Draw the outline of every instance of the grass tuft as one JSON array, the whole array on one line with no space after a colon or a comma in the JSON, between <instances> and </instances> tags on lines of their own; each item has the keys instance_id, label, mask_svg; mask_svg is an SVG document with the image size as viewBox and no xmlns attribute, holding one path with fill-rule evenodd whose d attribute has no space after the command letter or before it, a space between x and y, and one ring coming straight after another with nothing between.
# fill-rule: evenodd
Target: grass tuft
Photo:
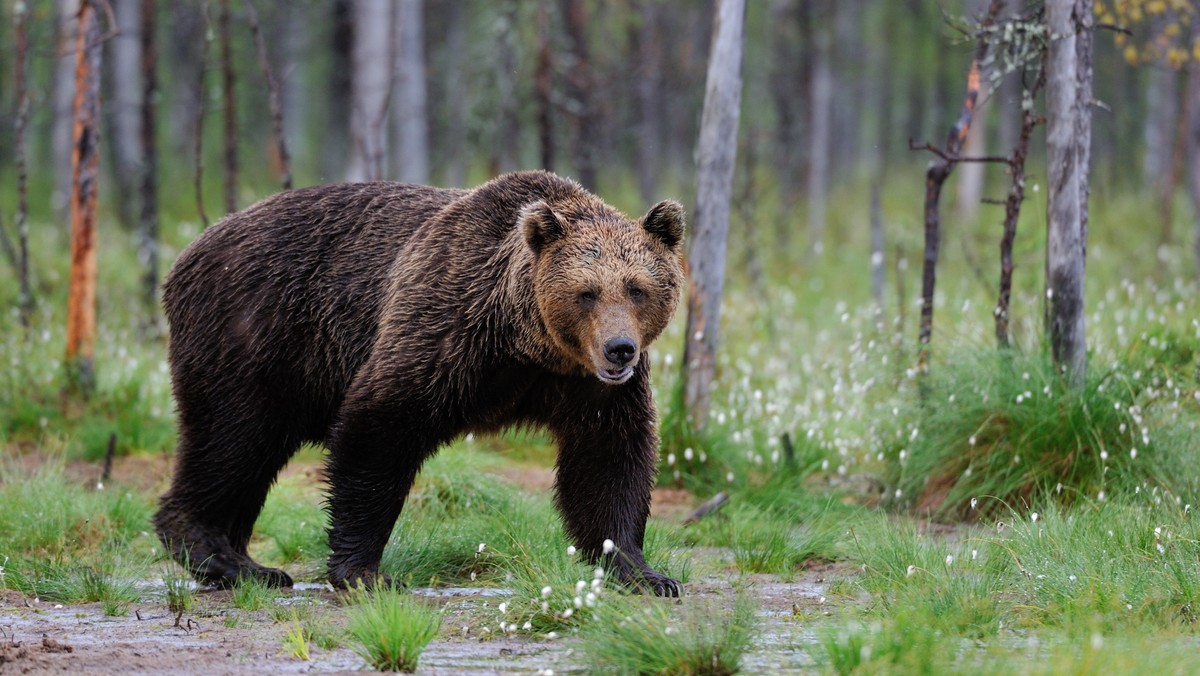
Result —
<instances>
[{"instance_id":1,"label":"grass tuft","mask_svg":"<svg viewBox=\"0 0 1200 676\"><path fill-rule=\"evenodd\" d=\"M737 673L754 633L756 606L748 596L738 596L731 614L713 604L691 601L680 607L677 613L666 604L629 597L608 600L593 622L588 623L582 631L583 643L581 647L591 668L599 673L717 675Z\"/></svg>"},{"instance_id":2,"label":"grass tuft","mask_svg":"<svg viewBox=\"0 0 1200 676\"><path fill-rule=\"evenodd\" d=\"M986 351L966 352L939 366L930 377L926 399L900 418L896 438L885 453L885 478L892 501L941 518L992 518L1049 501L1066 505L1082 500L1104 500L1152 489L1177 499L1191 501L1197 494L1200 460L1191 450L1196 440L1195 415L1183 399L1184 392L1166 377L1119 363L1106 370L1094 364L1083 387L1068 387L1045 355Z\"/></svg>"},{"instance_id":3,"label":"grass tuft","mask_svg":"<svg viewBox=\"0 0 1200 676\"><path fill-rule=\"evenodd\" d=\"M347 610L349 635L354 644L353 648L377 670L411 672L416 670L421 652L438 633L441 622L441 614L421 601L403 593L394 587L379 587L368 593L360 591L351 594L352 604Z\"/></svg>"}]
</instances>

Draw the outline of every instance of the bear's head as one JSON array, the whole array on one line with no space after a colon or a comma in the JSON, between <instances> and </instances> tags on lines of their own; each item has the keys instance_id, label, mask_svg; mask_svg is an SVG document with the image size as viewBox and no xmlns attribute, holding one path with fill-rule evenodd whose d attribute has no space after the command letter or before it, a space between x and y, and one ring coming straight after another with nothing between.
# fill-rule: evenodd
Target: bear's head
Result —
<instances>
[{"instance_id":1,"label":"bear's head","mask_svg":"<svg viewBox=\"0 0 1200 676\"><path fill-rule=\"evenodd\" d=\"M533 292L543 321L555 346L574 369L593 374L606 384L618 385L630 379L646 347L662 333L676 309L684 282L683 263L684 210L679 203L667 200L656 205L636 223L597 201L585 200L552 205L540 200L523 207L519 223L526 243L533 254Z\"/></svg>"}]
</instances>

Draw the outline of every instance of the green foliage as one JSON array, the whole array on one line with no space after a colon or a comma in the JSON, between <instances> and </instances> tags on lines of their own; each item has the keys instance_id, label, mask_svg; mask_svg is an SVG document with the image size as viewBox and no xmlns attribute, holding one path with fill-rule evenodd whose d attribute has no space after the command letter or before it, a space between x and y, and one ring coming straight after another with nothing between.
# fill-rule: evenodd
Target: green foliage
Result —
<instances>
[{"instance_id":1,"label":"green foliage","mask_svg":"<svg viewBox=\"0 0 1200 676\"><path fill-rule=\"evenodd\" d=\"M411 672L416 670L421 653L429 642L436 636L441 624L441 614L423 602L405 594L396 588L384 586L370 591L351 593L351 605L347 608L348 632L355 651L362 656L377 670Z\"/></svg>"},{"instance_id":2,"label":"green foliage","mask_svg":"<svg viewBox=\"0 0 1200 676\"><path fill-rule=\"evenodd\" d=\"M593 622L589 622L582 632L582 648L591 670L597 673L644 674L724 675L737 673L755 631L757 606L748 596L742 595L737 598L731 613L710 602L690 599L675 609L660 602L649 602L643 599L619 598L607 600Z\"/></svg>"}]
</instances>

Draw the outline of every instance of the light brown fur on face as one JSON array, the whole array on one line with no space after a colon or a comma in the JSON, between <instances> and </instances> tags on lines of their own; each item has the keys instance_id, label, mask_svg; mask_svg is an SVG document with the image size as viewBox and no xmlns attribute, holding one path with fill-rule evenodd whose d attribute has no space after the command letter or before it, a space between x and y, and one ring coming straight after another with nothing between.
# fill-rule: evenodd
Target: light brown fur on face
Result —
<instances>
[{"instance_id":1,"label":"light brown fur on face","mask_svg":"<svg viewBox=\"0 0 1200 676\"><path fill-rule=\"evenodd\" d=\"M676 202L662 202L636 223L599 204L566 204L550 206L540 202L524 209L523 228L528 242L535 255L534 289L538 307L556 347L582 372L592 374L607 384L622 384L630 378L645 348L663 332L677 304L683 275L681 260L682 209Z\"/></svg>"}]
</instances>

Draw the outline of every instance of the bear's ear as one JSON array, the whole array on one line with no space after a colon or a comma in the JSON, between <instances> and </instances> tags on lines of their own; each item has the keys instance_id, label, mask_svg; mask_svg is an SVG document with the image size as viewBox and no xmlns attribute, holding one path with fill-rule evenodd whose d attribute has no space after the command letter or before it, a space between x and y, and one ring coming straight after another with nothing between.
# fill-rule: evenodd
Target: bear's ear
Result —
<instances>
[{"instance_id":1,"label":"bear's ear","mask_svg":"<svg viewBox=\"0 0 1200 676\"><path fill-rule=\"evenodd\" d=\"M683 238L685 223L685 211L681 204L672 200L665 200L653 206L642 219L643 228L670 248L678 247Z\"/></svg>"},{"instance_id":2,"label":"bear's ear","mask_svg":"<svg viewBox=\"0 0 1200 676\"><path fill-rule=\"evenodd\" d=\"M565 236L566 230L561 219L545 202L539 200L524 206L521 210L519 218L519 225L529 248L536 254L540 254L545 247Z\"/></svg>"}]
</instances>

